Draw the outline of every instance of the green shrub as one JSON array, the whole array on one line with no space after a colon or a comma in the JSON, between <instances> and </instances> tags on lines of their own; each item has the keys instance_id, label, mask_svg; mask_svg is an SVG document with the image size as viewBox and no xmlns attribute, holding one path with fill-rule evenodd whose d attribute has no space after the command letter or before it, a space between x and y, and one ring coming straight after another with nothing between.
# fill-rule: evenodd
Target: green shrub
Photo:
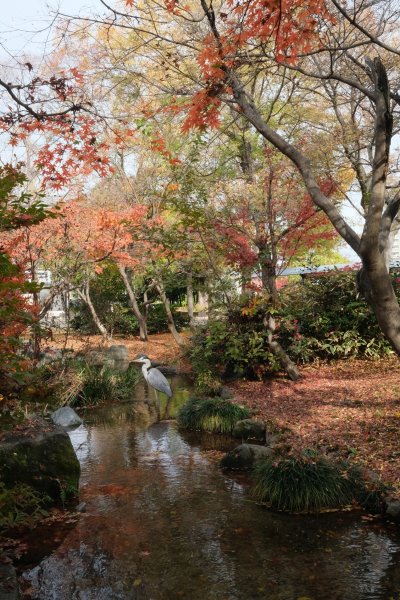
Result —
<instances>
[{"instance_id":1,"label":"green shrub","mask_svg":"<svg viewBox=\"0 0 400 600\"><path fill-rule=\"evenodd\" d=\"M323 509L339 508L351 502L353 495L350 482L345 478L337 467L322 458L313 461L306 458L285 458L275 461L266 459L258 464L254 471L255 484L252 490L252 496L256 501L265 503L273 509L290 512L317 512Z\"/></svg>"},{"instance_id":2,"label":"green shrub","mask_svg":"<svg viewBox=\"0 0 400 600\"><path fill-rule=\"evenodd\" d=\"M40 494L29 486L24 484L19 484L11 488L6 488L4 484L0 482L0 531L4 531L22 525L31 524L38 519L47 515L45 507L50 502L50 498L42 494Z\"/></svg>"},{"instance_id":3,"label":"green shrub","mask_svg":"<svg viewBox=\"0 0 400 600\"><path fill-rule=\"evenodd\" d=\"M204 399L196 398L192 398L181 408L178 414L178 421L179 425L186 429L231 434L235 425L238 421L249 417L250 411L246 408L230 402L221 398L208 398Z\"/></svg>"},{"instance_id":4,"label":"green shrub","mask_svg":"<svg viewBox=\"0 0 400 600\"><path fill-rule=\"evenodd\" d=\"M261 379L264 375L277 372L280 367L269 349L266 329L263 321L265 314L272 308L264 297L240 299L225 315L216 320L209 321L207 325L198 328L192 338L188 353L193 369L197 376L209 372L216 378L245 377L251 379Z\"/></svg>"},{"instance_id":5,"label":"green shrub","mask_svg":"<svg viewBox=\"0 0 400 600\"><path fill-rule=\"evenodd\" d=\"M155 303L149 306L147 323L148 333L151 334L167 332L168 328L167 320L164 307L161 303ZM189 319L188 314L172 309L175 324L178 330L179 331L189 326Z\"/></svg>"},{"instance_id":6,"label":"green shrub","mask_svg":"<svg viewBox=\"0 0 400 600\"><path fill-rule=\"evenodd\" d=\"M280 366L270 351L264 319L270 312L274 315L276 323L275 337L294 362L306 363L316 359L329 360L347 358L376 358L391 353L390 345L381 333L371 309L357 291L356 276L352 273L330 273L324 276L309 278L302 282L287 286L281 294L280 306L272 308L267 297L259 296L241 298L216 320L210 320L206 326L197 329L191 341L188 353L194 371L199 379L240 377L261 379L280 370Z\"/></svg>"},{"instance_id":7,"label":"green shrub","mask_svg":"<svg viewBox=\"0 0 400 600\"><path fill-rule=\"evenodd\" d=\"M208 368L206 370L199 372L196 377L195 386L198 393L203 396L211 396L209 397L217 396L219 391L221 387L221 382L220 378L216 377Z\"/></svg>"},{"instance_id":8,"label":"green shrub","mask_svg":"<svg viewBox=\"0 0 400 600\"><path fill-rule=\"evenodd\" d=\"M279 322L279 340L293 359L298 362L308 362L316 358L327 359L353 358L360 357L375 358L390 353L390 345L381 333L373 313L363 297L358 293L355 273L330 273L323 276L306 278L304 282L288 286L282 294L283 305Z\"/></svg>"}]
</instances>

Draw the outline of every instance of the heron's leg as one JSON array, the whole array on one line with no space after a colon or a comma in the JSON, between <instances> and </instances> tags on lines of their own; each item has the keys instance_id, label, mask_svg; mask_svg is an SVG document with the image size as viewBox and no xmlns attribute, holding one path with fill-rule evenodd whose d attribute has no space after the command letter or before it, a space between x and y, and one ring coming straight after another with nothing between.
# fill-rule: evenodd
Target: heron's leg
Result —
<instances>
[{"instance_id":1,"label":"heron's leg","mask_svg":"<svg viewBox=\"0 0 400 600\"><path fill-rule=\"evenodd\" d=\"M157 419L157 423L158 422L161 420L161 416L160 412L161 412L159 395L158 394L158 390L154 389L156 400Z\"/></svg>"},{"instance_id":2,"label":"heron's leg","mask_svg":"<svg viewBox=\"0 0 400 600\"><path fill-rule=\"evenodd\" d=\"M169 420L170 416L169 413L170 411L172 398L168 397L167 400L163 417L163 420Z\"/></svg>"}]
</instances>

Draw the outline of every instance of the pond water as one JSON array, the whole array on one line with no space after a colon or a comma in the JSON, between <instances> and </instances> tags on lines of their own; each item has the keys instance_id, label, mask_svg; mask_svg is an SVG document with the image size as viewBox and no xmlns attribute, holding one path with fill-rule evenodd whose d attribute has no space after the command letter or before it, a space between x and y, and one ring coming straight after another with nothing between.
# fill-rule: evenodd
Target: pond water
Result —
<instances>
[{"instance_id":1,"label":"pond water","mask_svg":"<svg viewBox=\"0 0 400 600\"><path fill-rule=\"evenodd\" d=\"M168 407L164 399L158 412L152 393L148 394L145 384L138 386L136 402L86 412L83 425L70 434L82 466L80 500L86 503L86 512L80 514L75 526L58 537L58 548L50 530L38 546L37 563L41 551L42 562L23 567L23 577L32 597L41 600L177 600L387 600L400 598L400 537L398 529L363 521L358 514L337 513L314 516L292 516L270 512L249 500L247 477L221 472L215 460L215 449L232 447L232 440L214 436L202 437L181 433L172 420L155 421L159 411L161 419L173 417L179 404L187 395L184 381L174 380L174 400Z\"/></svg>"}]
</instances>

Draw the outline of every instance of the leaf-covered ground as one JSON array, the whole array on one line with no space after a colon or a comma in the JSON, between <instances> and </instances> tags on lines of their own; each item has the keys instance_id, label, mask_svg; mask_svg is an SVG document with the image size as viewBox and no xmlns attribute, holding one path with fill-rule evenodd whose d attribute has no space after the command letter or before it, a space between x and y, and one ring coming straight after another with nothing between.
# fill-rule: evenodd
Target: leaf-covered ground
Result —
<instances>
[{"instance_id":1,"label":"leaf-covered ground","mask_svg":"<svg viewBox=\"0 0 400 600\"><path fill-rule=\"evenodd\" d=\"M139 354L147 354L152 360L163 363L174 364L177 368L188 371L189 365L180 355L179 348L169 333L162 334L150 335L148 342L143 342L137 337L128 337L116 336L112 341L105 343L103 339L100 335L83 336L84 335L69 335L66 347L75 351L82 351L94 348L122 344L126 345L129 351L129 356L132 361ZM65 338L63 334L54 335L54 340L47 345L55 349L64 347Z\"/></svg>"},{"instance_id":2,"label":"leaf-covered ground","mask_svg":"<svg viewBox=\"0 0 400 600\"><path fill-rule=\"evenodd\" d=\"M371 361L352 360L309 366L301 368L302 379L296 383L281 377L263 382L238 381L231 386L236 400L251 408L258 419L271 420L280 427L290 429L286 439L297 448L319 447L322 451L344 457L348 457L378 474L382 480L395 485L395 495L400 497L400 383L398 358L389 360Z\"/></svg>"},{"instance_id":3,"label":"leaf-covered ground","mask_svg":"<svg viewBox=\"0 0 400 600\"><path fill-rule=\"evenodd\" d=\"M400 498L400 386L399 363L397 358L375 361L351 360L301 367L302 380L293 382L282 376L262 382L256 381L238 381L230 385L236 401L246 405L252 409L256 418L273 421L279 428L288 428L287 441L298 449L318 446L323 451L356 461L379 475L383 481L391 483L395 486L395 495ZM112 343L123 343L128 346L131 359L139 353L146 353L153 360L175 364L178 368L187 369L189 364L180 357L179 349L169 334L150 335L149 342L142 342L137 338L116 338ZM88 338L70 338L68 346L80 351L85 345L92 347L102 344L98 335Z\"/></svg>"}]
</instances>

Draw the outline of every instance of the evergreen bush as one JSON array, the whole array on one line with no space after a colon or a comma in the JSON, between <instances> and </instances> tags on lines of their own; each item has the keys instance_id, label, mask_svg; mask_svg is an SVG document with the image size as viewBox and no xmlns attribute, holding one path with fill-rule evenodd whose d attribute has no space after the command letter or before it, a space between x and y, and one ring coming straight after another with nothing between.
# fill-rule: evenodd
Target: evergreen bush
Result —
<instances>
[{"instance_id":1,"label":"evergreen bush","mask_svg":"<svg viewBox=\"0 0 400 600\"><path fill-rule=\"evenodd\" d=\"M308 278L303 282L289 285L281 292L279 307L271 307L268 297L257 296L241 298L217 319L212 319L205 326L198 328L192 338L188 353L194 371L199 379L242 377L250 379L259 379L277 372L280 366L270 351L264 317L270 313L274 316L276 324L275 338L296 363L307 363L317 359L332 360L347 358L376 358L388 355L391 351L390 345L381 333L374 315L364 299L357 292L356 277L354 273L330 273L323 276Z\"/></svg>"},{"instance_id":2,"label":"evergreen bush","mask_svg":"<svg viewBox=\"0 0 400 600\"><path fill-rule=\"evenodd\" d=\"M390 353L390 345L381 332L372 311L357 289L356 275L352 273L330 273L322 276L306 278L303 282L288 286L282 293L282 308L279 320L279 339L290 355L296 362L308 362L317 358L326 359L357 358L377 358Z\"/></svg>"}]
</instances>

